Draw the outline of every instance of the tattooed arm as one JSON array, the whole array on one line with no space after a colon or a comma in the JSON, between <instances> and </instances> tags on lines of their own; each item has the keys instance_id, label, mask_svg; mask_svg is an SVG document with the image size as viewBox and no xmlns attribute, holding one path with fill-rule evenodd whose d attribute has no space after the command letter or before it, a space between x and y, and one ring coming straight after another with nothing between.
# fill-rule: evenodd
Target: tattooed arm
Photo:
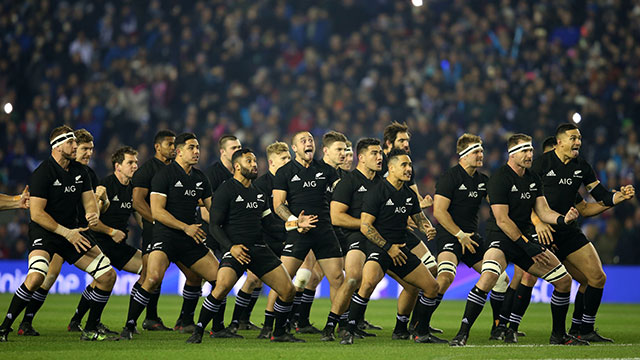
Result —
<instances>
[{"instance_id":1,"label":"tattooed arm","mask_svg":"<svg viewBox=\"0 0 640 360\"><path fill-rule=\"evenodd\" d=\"M429 220L426 217L421 211L411 216L412 220L418 225L418 229L426 235L429 241L435 239L436 231Z\"/></svg>"},{"instance_id":2,"label":"tattooed arm","mask_svg":"<svg viewBox=\"0 0 640 360\"><path fill-rule=\"evenodd\" d=\"M290 216L294 216L293 215L286 205L287 191L274 189L273 192L273 203L274 209L277 215L283 220L288 221Z\"/></svg>"},{"instance_id":3,"label":"tattooed arm","mask_svg":"<svg viewBox=\"0 0 640 360\"><path fill-rule=\"evenodd\" d=\"M394 265L400 266L406 263L407 255L400 250L406 244L392 244L386 241L375 228L373 224L376 218L373 215L363 212L361 214L361 225L360 227L361 231L369 241L386 251L392 259Z\"/></svg>"}]
</instances>

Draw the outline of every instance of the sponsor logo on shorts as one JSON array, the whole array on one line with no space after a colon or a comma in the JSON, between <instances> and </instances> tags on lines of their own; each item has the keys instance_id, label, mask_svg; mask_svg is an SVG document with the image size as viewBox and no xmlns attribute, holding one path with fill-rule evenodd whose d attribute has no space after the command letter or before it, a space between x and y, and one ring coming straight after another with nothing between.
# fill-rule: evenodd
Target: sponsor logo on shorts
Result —
<instances>
[{"instance_id":1,"label":"sponsor logo on shorts","mask_svg":"<svg viewBox=\"0 0 640 360\"><path fill-rule=\"evenodd\" d=\"M283 248L283 252L292 252L293 244L286 244Z\"/></svg>"},{"instance_id":2,"label":"sponsor logo on shorts","mask_svg":"<svg viewBox=\"0 0 640 360\"><path fill-rule=\"evenodd\" d=\"M447 243L443 248L443 250L453 251L454 249L454 244L452 243Z\"/></svg>"},{"instance_id":3,"label":"sponsor logo on shorts","mask_svg":"<svg viewBox=\"0 0 640 360\"><path fill-rule=\"evenodd\" d=\"M489 247L500 247L500 241L493 241L491 242Z\"/></svg>"},{"instance_id":4,"label":"sponsor logo on shorts","mask_svg":"<svg viewBox=\"0 0 640 360\"><path fill-rule=\"evenodd\" d=\"M368 258L372 260L379 260L379 255L381 254L377 253L371 253Z\"/></svg>"},{"instance_id":5,"label":"sponsor logo on shorts","mask_svg":"<svg viewBox=\"0 0 640 360\"><path fill-rule=\"evenodd\" d=\"M359 241L357 242L352 243L349 247L349 249L359 249L359 244L360 242Z\"/></svg>"},{"instance_id":6,"label":"sponsor logo on shorts","mask_svg":"<svg viewBox=\"0 0 640 360\"><path fill-rule=\"evenodd\" d=\"M43 239L42 238L38 238L33 241L32 246L41 246L43 245L42 242Z\"/></svg>"},{"instance_id":7,"label":"sponsor logo on shorts","mask_svg":"<svg viewBox=\"0 0 640 360\"><path fill-rule=\"evenodd\" d=\"M152 249L155 250L161 249L162 247L163 242L157 242L152 245Z\"/></svg>"}]
</instances>

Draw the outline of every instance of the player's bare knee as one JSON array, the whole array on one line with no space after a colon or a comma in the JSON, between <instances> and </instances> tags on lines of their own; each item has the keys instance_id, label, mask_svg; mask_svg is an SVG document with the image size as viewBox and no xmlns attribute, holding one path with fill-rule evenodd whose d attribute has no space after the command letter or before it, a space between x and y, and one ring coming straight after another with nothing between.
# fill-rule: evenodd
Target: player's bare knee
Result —
<instances>
[{"instance_id":1,"label":"player's bare knee","mask_svg":"<svg viewBox=\"0 0 640 360\"><path fill-rule=\"evenodd\" d=\"M437 278L436 279L438 283L439 287L439 290L442 292L446 291L450 286L454 280L454 276L450 274L442 273L444 274L439 274Z\"/></svg>"},{"instance_id":2,"label":"player's bare knee","mask_svg":"<svg viewBox=\"0 0 640 360\"><path fill-rule=\"evenodd\" d=\"M526 286L529 287L533 287L536 283L538 278L528 273L524 273L521 280L521 284Z\"/></svg>"},{"instance_id":3,"label":"player's bare knee","mask_svg":"<svg viewBox=\"0 0 640 360\"><path fill-rule=\"evenodd\" d=\"M45 278L45 276L39 273L31 273L26 276L24 283L27 288L31 291L34 291L39 288L42 284Z\"/></svg>"},{"instance_id":4,"label":"player's bare knee","mask_svg":"<svg viewBox=\"0 0 640 360\"><path fill-rule=\"evenodd\" d=\"M345 282L347 286L349 291L352 292L356 290L360 285L361 281L361 277L355 278L357 277L353 277L347 276Z\"/></svg>"},{"instance_id":5,"label":"player's bare knee","mask_svg":"<svg viewBox=\"0 0 640 360\"><path fill-rule=\"evenodd\" d=\"M589 285L596 288L604 288L606 281L607 277L603 270L599 270L601 271L595 272L588 280L588 285Z\"/></svg>"},{"instance_id":6,"label":"player's bare knee","mask_svg":"<svg viewBox=\"0 0 640 360\"><path fill-rule=\"evenodd\" d=\"M283 292L278 296L285 302L292 302L295 296L296 289L295 288L291 282L287 282L281 291Z\"/></svg>"}]
</instances>

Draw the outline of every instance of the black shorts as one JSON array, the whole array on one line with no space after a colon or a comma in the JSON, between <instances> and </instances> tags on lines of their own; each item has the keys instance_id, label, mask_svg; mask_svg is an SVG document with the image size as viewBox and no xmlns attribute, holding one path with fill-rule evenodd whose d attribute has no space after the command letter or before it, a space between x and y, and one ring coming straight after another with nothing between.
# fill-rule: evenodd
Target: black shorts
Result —
<instances>
[{"instance_id":1,"label":"black shorts","mask_svg":"<svg viewBox=\"0 0 640 360\"><path fill-rule=\"evenodd\" d=\"M373 245L369 254L366 260L366 262L372 261L377 262L385 273L392 272L400 278L404 278L418 267L423 265L419 258L409 250L406 246L399 249L407 256L406 263L400 266L394 265L393 261L385 250L377 246Z\"/></svg>"},{"instance_id":2,"label":"black shorts","mask_svg":"<svg viewBox=\"0 0 640 360\"><path fill-rule=\"evenodd\" d=\"M354 231L344 230L344 233L347 240L347 247L342 249L345 255L351 251L359 251L368 256L369 244L369 240L359 231ZM370 245L373 246L373 244Z\"/></svg>"},{"instance_id":3,"label":"black shorts","mask_svg":"<svg viewBox=\"0 0 640 360\"><path fill-rule=\"evenodd\" d=\"M142 221L143 225L142 234L142 241L140 249L143 255L148 254L151 250L153 242L153 232L154 224L147 221L143 219Z\"/></svg>"},{"instance_id":4,"label":"black shorts","mask_svg":"<svg viewBox=\"0 0 640 360\"><path fill-rule=\"evenodd\" d=\"M347 251L348 247L348 241L344 230L338 226L334 226L334 231L338 240L342 253L343 256L346 256Z\"/></svg>"},{"instance_id":5,"label":"black shorts","mask_svg":"<svg viewBox=\"0 0 640 360\"><path fill-rule=\"evenodd\" d=\"M406 243L406 247L410 250L414 249L416 247L422 243L422 241L418 235L413 231L415 230L408 230L407 228L406 232L407 234L405 238Z\"/></svg>"},{"instance_id":6,"label":"black shorts","mask_svg":"<svg viewBox=\"0 0 640 360\"><path fill-rule=\"evenodd\" d=\"M531 257L519 246L505 234L501 231L487 230L487 250L494 248L500 249L504 254L507 262L512 263L527 271L534 263ZM524 232L525 236L531 241L537 241L537 236L533 228L528 231Z\"/></svg>"},{"instance_id":7,"label":"black shorts","mask_svg":"<svg viewBox=\"0 0 640 360\"><path fill-rule=\"evenodd\" d=\"M342 257L342 252L337 238L331 224L326 223L317 223L315 227L306 233L302 234L295 230L287 232L287 240L283 249L282 256L290 256L303 261L309 252L313 249L316 259L321 259L336 258Z\"/></svg>"},{"instance_id":8,"label":"black shorts","mask_svg":"<svg viewBox=\"0 0 640 360\"><path fill-rule=\"evenodd\" d=\"M119 270L123 270L124 266L133 258L138 250L132 247L126 243L126 239L119 243L115 242L111 237L105 234L91 231L91 233L96 243L104 254L109 258L111 265Z\"/></svg>"},{"instance_id":9,"label":"black shorts","mask_svg":"<svg viewBox=\"0 0 640 360\"><path fill-rule=\"evenodd\" d=\"M556 256L561 262L566 260L567 256L580 249L589 243L589 241L579 228L572 227L559 229L555 227L556 231L553 235L554 243L557 247L554 252Z\"/></svg>"},{"instance_id":10,"label":"black shorts","mask_svg":"<svg viewBox=\"0 0 640 360\"><path fill-rule=\"evenodd\" d=\"M156 225L154 231L154 241L149 252L157 251L161 251L165 253L171 262L180 263L187 267L191 267L196 262L208 254L209 250L204 244L198 243L192 238L188 236L181 231L167 228L163 226L161 227Z\"/></svg>"},{"instance_id":11,"label":"black shorts","mask_svg":"<svg viewBox=\"0 0 640 360\"><path fill-rule=\"evenodd\" d=\"M283 233L284 237L280 238L263 232L262 238L264 243L269 247L278 258L282 255L282 253L285 243L286 238L286 234Z\"/></svg>"},{"instance_id":12,"label":"black shorts","mask_svg":"<svg viewBox=\"0 0 640 360\"><path fill-rule=\"evenodd\" d=\"M242 265L238 260L233 257L230 252L225 253L220 262L220 268L225 267L230 267L235 271L238 278L247 270L249 270L259 278L270 272L280 266L281 262L266 244L255 244L250 246L247 246L249 249L248 253L251 259L250 263L246 265Z\"/></svg>"},{"instance_id":13,"label":"black shorts","mask_svg":"<svg viewBox=\"0 0 640 360\"><path fill-rule=\"evenodd\" d=\"M87 251L78 252L72 244L65 238L59 235L49 231L43 228L39 225L33 222L29 222L29 229L30 251L41 250L46 251L51 258L55 254L57 254L70 264L76 263ZM91 235L87 232L83 232L82 235L89 239L93 243Z\"/></svg>"},{"instance_id":14,"label":"black shorts","mask_svg":"<svg viewBox=\"0 0 640 360\"><path fill-rule=\"evenodd\" d=\"M477 263L483 261L483 255L485 251L485 247L483 238L477 234L474 234L471 238L479 245L476 249L475 255L467 250L462 255L462 246L456 237L452 235L443 228L439 226L437 230L436 241L438 254L445 252L450 252L455 255L459 263L461 262L465 264L470 268Z\"/></svg>"}]
</instances>

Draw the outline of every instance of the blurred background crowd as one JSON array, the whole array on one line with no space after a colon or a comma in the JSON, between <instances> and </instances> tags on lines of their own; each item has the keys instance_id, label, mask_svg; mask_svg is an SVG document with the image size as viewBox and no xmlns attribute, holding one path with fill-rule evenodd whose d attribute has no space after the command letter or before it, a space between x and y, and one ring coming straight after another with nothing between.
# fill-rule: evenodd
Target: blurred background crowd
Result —
<instances>
[{"instance_id":1,"label":"blurred background crowd","mask_svg":"<svg viewBox=\"0 0 640 360\"><path fill-rule=\"evenodd\" d=\"M343 132L354 143L363 136L381 137L383 128L392 121L407 122L412 132L411 149L421 193L433 194L439 174L457 161L454 142L464 131L480 135L485 141L485 172L490 173L506 161L506 137L513 132L532 134L539 154L541 142L562 122L576 121L583 135L582 155L592 164L602 182L611 189L627 184L640 185L640 0L492 0L488 1L432 0L417 8L408 0L212 0L204 1L134 0L84 1L25 0L0 3L0 193L19 193L28 182L30 173L50 152L47 136L52 128L62 124L89 130L95 138L96 153L91 164L101 178L111 172L110 154L123 143L139 149L141 162L152 156L152 136L159 129L196 132L202 145L201 169L217 159L217 139L229 132L262 155L269 142L288 139L297 130L310 130L319 139L329 128ZM640 264L640 207L636 198L582 224L598 250L605 264ZM0 214L0 258L25 258L27 253L27 212L13 211ZM480 216L488 217L488 207L484 207Z\"/></svg>"}]
</instances>

